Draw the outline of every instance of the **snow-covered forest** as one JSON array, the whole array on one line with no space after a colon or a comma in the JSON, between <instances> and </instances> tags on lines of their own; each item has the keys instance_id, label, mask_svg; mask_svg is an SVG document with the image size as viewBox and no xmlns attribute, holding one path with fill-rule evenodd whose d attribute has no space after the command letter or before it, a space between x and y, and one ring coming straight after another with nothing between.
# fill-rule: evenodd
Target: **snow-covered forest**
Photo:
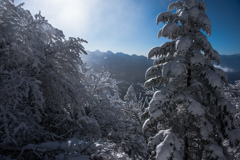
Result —
<instances>
[{"instance_id":1,"label":"snow-covered forest","mask_svg":"<svg viewBox=\"0 0 240 160\"><path fill-rule=\"evenodd\" d=\"M90 67L82 60L81 56L87 53L84 48L84 44L88 42L80 38L66 38L61 30L53 27L41 13L32 16L29 11L22 8L22 4L16 6L12 0L0 0L0 159L7 160L19 159L72 160L144 160L148 159L165 160L169 159L182 160L191 160L240 159L240 131L240 80L232 84L227 84L227 78L222 70L214 67L213 61L220 63L219 54L213 49L204 32L211 36L211 23L206 14L206 5L196 0L186 0L174 2L169 5L168 12L160 13L157 17L157 23L162 22L166 24L159 32L159 37L166 37L173 40L150 50L148 59L155 57L153 66L146 71L146 82L141 94L136 94L133 85L130 85L124 96L120 94L119 80L114 78L106 67L94 69Z\"/></svg>"}]
</instances>

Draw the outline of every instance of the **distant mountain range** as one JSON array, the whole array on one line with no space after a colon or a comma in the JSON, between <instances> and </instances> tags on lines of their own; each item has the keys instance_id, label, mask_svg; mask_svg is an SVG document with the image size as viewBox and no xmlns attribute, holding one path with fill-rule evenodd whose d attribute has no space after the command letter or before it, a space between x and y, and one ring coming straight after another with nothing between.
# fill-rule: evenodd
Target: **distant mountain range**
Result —
<instances>
[{"instance_id":1,"label":"distant mountain range","mask_svg":"<svg viewBox=\"0 0 240 160\"><path fill-rule=\"evenodd\" d=\"M92 52L88 51L88 55L84 56L82 56L83 61L87 63L90 66L94 68L98 68L102 66L103 66L109 70L112 74L114 78L131 83L143 83L145 80L145 72L153 63L153 61L148 61L146 57L142 56L132 55L125 54L120 52L116 53L114 53L110 51L105 52L101 52L99 50Z\"/></svg>"},{"instance_id":2,"label":"distant mountain range","mask_svg":"<svg viewBox=\"0 0 240 160\"><path fill-rule=\"evenodd\" d=\"M144 56L130 55L119 52L115 53L111 52L112 51L102 52L98 50L97 50L93 52L89 51L88 50L88 55L86 55L82 56L83 61L87 63L90 66L94 68L98 68L102 66L105 66L112 74L115 79L121 80L127 83L131 84L144 83L145 81L145 71L153 64L153 60L147 60L147 57ZM220 66L216 66L224 70L228 76L229 81L230 83L235 81L236 80L240 80L240 54L236 54L232 55L220 55L221 61Z\"/></svg>"},{"instance_id":3,"label":"distant mountain range","mask_svg":"<svg viewBox=\"0 0 240 160\"><path fill-rule=\"evenodd\" d=\"M148 61L146 57L142 56L132 55L125 54L120 52L116 53L110 52L112 51L102 52L98 50L93 52L88 51L88 55L83 55L82 58L83 62L86 62L90 67L95 68L99 68L103 66L112 74L112 77L122 82L117 86L121 89L120 90L121 98L123 98L129 86L132 84L137 95L141 92L143 91L143 87L139 84L143 84L145 81L145 73L148 68L153 65L153 60Z\"/></svg>"}]
</instances>

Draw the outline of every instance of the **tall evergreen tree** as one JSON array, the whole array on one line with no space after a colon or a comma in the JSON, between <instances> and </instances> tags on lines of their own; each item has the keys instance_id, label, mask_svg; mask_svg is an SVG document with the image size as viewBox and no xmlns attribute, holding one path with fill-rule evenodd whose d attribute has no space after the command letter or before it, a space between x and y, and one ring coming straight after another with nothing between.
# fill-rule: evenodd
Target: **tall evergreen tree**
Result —
<instances>
[{"instance_id":1,"label":"tall evergreen tree","mask_svg":"<svg viewBox=\"0 0 240 160\"><path fill-rule=\"evenodd\" d=\"M136 102L138 101L137 98L136 94L134 90L133 85L130 85L127 91L125 97L124 95L124 100L129 101L133 100L131 101Z\"/></svg>"},{"instance_id":2,"label":"tall evergreen tree","mask_svg":"<svg viewBox=\"0 0 240 160\"><path fill-rule=\"evenodd\" d=\"M213 49L205 34L202 31L206 32L210 37L211 33L211 24L206 12L206 6L203 0L200 2L196 0L187 0L179 1L170 4L167 12L160 13L157 17L157 24L160 22L166 23L158 33L158 37L164 37L173 40L150 50L148 55L148 59L155 57L154 65L146 71L146 78L145 87L157 86L161 86L160 90L155 92L145 114L147 118L143 126L143 130L151 135L148 146L152 154L152 158L160 160L165 159L183 159L187 160L218 159L226 160L232 158L223 144L223 140L228 140L231 147L234 146L240 141L239 131L234 124L234 107L224 97L222 86L227 80L224 72L220 69L213 67L213 61L220 63L220 57L217 51Z\"/></svg>"}]
</instances>

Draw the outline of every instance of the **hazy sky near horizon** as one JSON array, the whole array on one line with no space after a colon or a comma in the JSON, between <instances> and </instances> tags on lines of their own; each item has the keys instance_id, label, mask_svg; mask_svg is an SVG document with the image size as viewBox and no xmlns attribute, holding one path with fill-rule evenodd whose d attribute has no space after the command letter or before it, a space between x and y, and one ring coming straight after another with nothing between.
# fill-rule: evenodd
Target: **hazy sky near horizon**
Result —
<instances>
[{"instance_id":1,"label":"hazy sky near horizon","mask_svg":"<svg viewBox=\"0 0 240 160\"><path fill-rule=\"evenodd\" d=\"M169 40L161 37L160 39L157 38L157 34L164 24L156 25L156 18L159 13L167 11L168 5L176 0L66 0L15 0L15 5L24 2L25 4L23 8L30 10L33 15L41 11L41 14L55 27L62 30L66 37L79 37L88 41L88 44L83 44L86 50L94 51L96 50L105 51L109 50L115 52L123 52L128 54L147 55L148 51L153 47L159 46ZM208 39L216 50L221 54L231 54L240 53L240 0L205 0L207 7L207 13L211 21L212 27L212 34Z\"/></svg>"}]
</instances>

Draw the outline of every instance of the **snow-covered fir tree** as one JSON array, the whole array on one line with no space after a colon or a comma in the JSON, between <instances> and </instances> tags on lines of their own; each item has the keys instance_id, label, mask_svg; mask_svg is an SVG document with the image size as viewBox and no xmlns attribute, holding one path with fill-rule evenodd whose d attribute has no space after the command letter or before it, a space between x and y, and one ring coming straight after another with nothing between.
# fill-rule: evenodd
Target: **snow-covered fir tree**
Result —
<instances>
[{"instance_id":1,"label":"snow-covered fir tree","mask_svg":"<svg viewBox=\"0 0 240 160\"><path fill-rule=\"evenodd\" d=\"M134 85L130 85L124 97L125 102L121 109L124 114L124 116L122 120L123 127L120 134L122 142L122 146L124 150L131 158L140 160L142 159L146 159L150 156L149 155L147 151L147 138L143 132L141 128L144 122L141 118L144 109L146 104L148 103L146 98L142 97L140 92L138 99L137 97L133 86Z\"/></svg>"},{"instance_id":2,"label":"snow-covered fir tree","mask_svg":"<svg viewBox=\"0 0 240 160\"><path fill-rule=\"evenodd\" d=\"M179 0L170 4L167 12L160 13L157 17L157 24L160 22L166 23L158 33L158 37L164 37L172 40L150 50L148 55L148 59L155 57L154 65L146 71L146 78L145 87L158 86L162 88L155 92L149 105L144 114L147 118L143 126L143 130L151 136L148 144L149 150L152 155L151 159L164 160L169 159L182 160L180 159L189 160L210 160L217 159L228 160L233 158L228 152L226 147L223 146L224 140L228 140L230 146L233 147L239 143L240 137L239 131L234 124L234 108L231 103L224 98L224 93L221 84L226 82L227 78L222 70L218 69L213 66L213 61L220 63L220 57L217 51L213 49L204 32L210 36L211 34L211 24L206 12L207 8L203 0L201 2L196 0L187 0L179 1Z\"/></svg>"},{"instance_id":3,"label":"snow-covered fir tree","mask_svg":"<svg viewBox=\"0 0 240 160\"><path fill-rule=\"evenodd\" d=\"M133 85L130 85L125 96L124 95L124 100L128 101L133 100L131 101L137 102L137 97L133 87Z\"/></svg>"},{"instance_id":4,"label":"snow-covered fir tree","mask_svg":"<svg viewBox=\"0 0 240 160\"><path fill-rule=\"evenodd\" d=\"M86 87L87 85L88 89L92 96L94 96L95 100L95 105L89 106L92 108L88 108L86 112L88 116L93 117L94 117L100 126L102 134L103 137L107 137L111 132L118 132L118 131L120 124L120 120L123 115L120 110L120 106L122 106L123 102L120 97L119 90L117 84L120 83L116 80L110 77L112 75L103 67L102 67L96 70L91 69L87 69L86 65L85 68L87 70L86 75L87 82Z\"/></svg>"}]
</instances>

